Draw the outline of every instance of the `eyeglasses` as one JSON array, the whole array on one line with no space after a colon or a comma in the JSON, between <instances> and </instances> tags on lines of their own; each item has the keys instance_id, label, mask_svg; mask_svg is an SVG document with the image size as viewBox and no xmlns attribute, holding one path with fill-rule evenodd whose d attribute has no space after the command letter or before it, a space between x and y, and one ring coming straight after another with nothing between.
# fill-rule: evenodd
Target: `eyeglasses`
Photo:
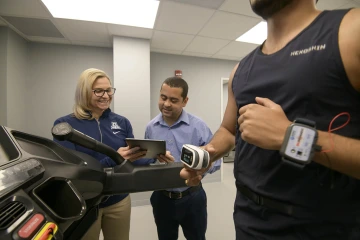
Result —
<instances>
[{"instance_id":1,"label":"eyeglasses","mask_svg":"<svg viewBox=\"0 0 360 240\"><path fill-rule=\"evenodd\" d=\"M115 94L116 88L110 88L105 90L103 89L95 89L91 91L98 97L103 97L105 93L106 92L108 96L111 96Z\"/></svg>"}]
</instances>

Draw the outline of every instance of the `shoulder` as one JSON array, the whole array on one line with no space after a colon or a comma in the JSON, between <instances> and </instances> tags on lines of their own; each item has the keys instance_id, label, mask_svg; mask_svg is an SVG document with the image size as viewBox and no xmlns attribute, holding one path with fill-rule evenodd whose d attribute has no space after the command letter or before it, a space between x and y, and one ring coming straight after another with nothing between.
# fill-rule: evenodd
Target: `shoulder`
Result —
<instances>
[{"instance_id":1,"label":"shoulder","mask_svg":"<svg viewBox=\"0 0 360 240\"><path fill-rule=\"evenodd\" d=\"M120 120L129 121L128 118L125 117L116 113L112 112L110 112L108 117L109 119L113 119Z\"/></svg>"},{"instance_id":2,"label":"shoulder","mask_svg":"<svg viewBox=\"0 0 360 240\"><path fill-rule=\"evenodd\" d=\"M111 122L117 122L119 124L124 125L131 126L130 120L127 118L121 115L117 114L113 112L110 112L108 117L107 120Z\"/></svg>"},{"instance_id":3,"label":"shoulder","mask_svg":"<svg viewBox=\"0 0 360 240\"><path fill-rule=\"evenodd\" d=\"M236 64L232 71L230 75L229 81L229 85L230 87L232 83L235 75L239 68L240 70L240 67L238 66L242 65L242 61L244 61L244 59L243 59L238 63Z\"/></svg>"},{"instance_id":4,"label":"shoulder","mask_svg":"<svg viewBox=\"0 0 360 240\"><path fill-rule=\"evenodd\" d=\"M207 128L207 124L199 117L189 113L187 113L189 118L189 121L190 125L195 125L199 127L203 127Z\"/></svg>"},{"instance_id":5,"label":"shoulder","mask_svg":"<svg viewBox=\"0 0 360 240\"><path fill-rule=\"evenodd\" d=\"M355 19L359 19L360 8L353 8L351 9L346 9L347 13L345 14L345 18L349 17Z\"/></svg>"},{"instance_id":6,"label":"shoulder","mask_svg":"<svg viewBox=\"0 0 360 240\"><path fill-rule=\"evenodd\" d=\"M357 43L358 43L359 38L360 34L360 8L349 9L348 11L343 18L343 19L340 26L340 34L339 38L344 37L348 37L353 36L349 39L345 39L348 40L352 40Z\"/></svg>"},{"instance_id":7,"label":"shoulder","mask_svg":"<svg viewBox=\"0 0 360 240\"><path fill-rule=\"evenodd\" d=\"M161 113L159 114L155 117L149 121L146 127L150 127L154 125L155 125L155 123L159 122L159 121L161 118Z\"/></svg>"},{"instance_id":8,"label":"shoulder","mask_svg":"<svg viewBox=\"0 0 360 240\"><path fill-rule=\"evenodd\" d=\"M200 142L196 144L203 145L205 144L203 143L207 143L212 136L212 132L206 123L199 117L192 114L189 114L189 126L191 130L195 133L195 137L196 136L198 141L200 141Z\"/></svg>"},{"instance_id":9,"label":"shoulder","mask_svg":"<svg viewBox=\"0 0 360 240\"><path fill-rule=\"evenodd\" d=\"M360 91L360 80L359 82L360 75L360 71L359 67L360 63L360 46L359 42L360 36L360 9L356 8L349 11L347 13L344 17L341 23L339 31L339 45L341 57L347 74L350 81L356 90Z\"/></svg>"},{"instance_id":10,"label":"shoulder","mask_svg":"<svg viewBox=\"0 0 360 240\"><path fill-rule=\"evenodd\" d=\"M54 124L60 123L63 122L71 122L77 119L75 117L73 114L69 114L67 115L66 115L55 120Z\"/></svg>"}]
</instances>

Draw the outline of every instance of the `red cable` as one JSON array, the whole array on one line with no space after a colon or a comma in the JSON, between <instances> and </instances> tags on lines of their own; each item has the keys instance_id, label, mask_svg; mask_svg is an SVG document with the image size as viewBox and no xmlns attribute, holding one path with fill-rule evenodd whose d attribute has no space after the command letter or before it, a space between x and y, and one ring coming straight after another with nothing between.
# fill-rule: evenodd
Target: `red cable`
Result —
<instances>
[{"instance_id":1,"label":"red cable","mask_svg":"<svg viewBox=\"0 0 360 240\"><path fill-rule=\"evenodd\" d=\"M349 113L347 112L342 112L333 118L329 125L328 131L330 140L331 148L326 150L322 150L321 153L330 152L334 150L334 142L331 133L344 127L350 122L350 118L351 118ZM337 118L344 115L347 115L348 117L347 121L342 125L336 128L332 129L332 125Z\"/></svg>"}]
</instances>

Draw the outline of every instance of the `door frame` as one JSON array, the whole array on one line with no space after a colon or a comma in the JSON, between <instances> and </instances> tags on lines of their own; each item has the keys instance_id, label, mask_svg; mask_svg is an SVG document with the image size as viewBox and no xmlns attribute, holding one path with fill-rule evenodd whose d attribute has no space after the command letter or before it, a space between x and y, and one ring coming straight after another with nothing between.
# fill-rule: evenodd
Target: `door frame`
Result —
<instances>
[{"instance_id":1,"label":"door frame","mask_svg":"<svg viewBox=\"0 0 360 240\"><path fill-rule=\"evenodd\" d=\"M223 104L224 106L224 95L223 93L224 89L224 85L229 82L229 78L222 77L220 81L220 104L220 124L222 123L224 112L225 110ZM221 182L223 182L224 174L223 166L224 162L222 157L221 164Z\"/></svg>"}]
</instances>

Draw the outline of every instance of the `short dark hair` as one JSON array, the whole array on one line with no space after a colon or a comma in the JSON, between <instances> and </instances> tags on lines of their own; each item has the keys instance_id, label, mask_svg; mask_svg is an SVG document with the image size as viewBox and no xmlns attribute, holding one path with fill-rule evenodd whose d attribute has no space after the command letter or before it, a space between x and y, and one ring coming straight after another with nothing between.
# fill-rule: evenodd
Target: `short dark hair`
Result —
<instances>
[{"instance_id":1,"label":"short dark hair","mask_svg":"<svg viewBox=\"0 0 360 240\"><path fill-rule=\"evenodd\" d=\"M187 96L188 92L188 86L187 82L183 79L179 77L169 77L162 83L167 85L169 85L167 86L178 88L182 88L182 93L181 95L184 100ZM161 87L162 89L162 86Z\"/></svg>"}]
</instances>

